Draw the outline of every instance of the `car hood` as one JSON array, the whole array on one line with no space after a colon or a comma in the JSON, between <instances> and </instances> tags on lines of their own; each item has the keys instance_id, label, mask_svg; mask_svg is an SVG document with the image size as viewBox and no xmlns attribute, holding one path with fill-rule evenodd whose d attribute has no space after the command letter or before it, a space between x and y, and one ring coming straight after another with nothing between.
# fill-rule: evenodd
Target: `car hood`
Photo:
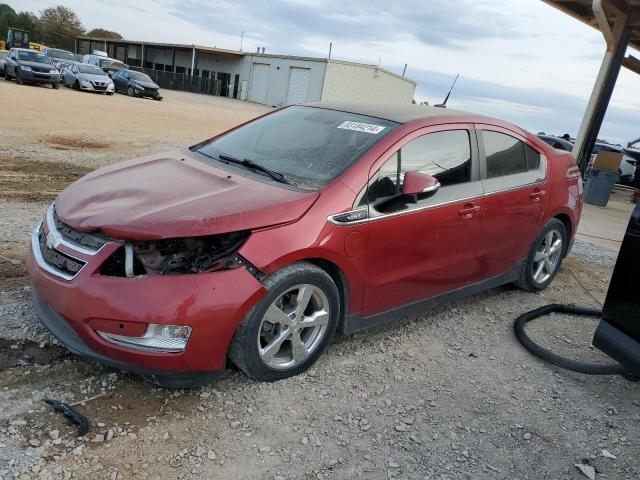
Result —
<instances>
[{"instance_id":1,"label":"car hood","mask_svg":"<svg viewBox=\"0 0 640 480\"><path fill-rule=\"evenodd\" d=\"M152 82L148 82L133 80L133 83L140 85L146 88L153 88L158 89L159 87L158 85Z\"/></svg>"},{"instance_id":2,"label":"car hood","mask_svg":"<svg viewBox=\"0 0 640 480\"><path fill-rule=\"evenodd\" d=\"M110 80L110 78L105 74L94 74L78 73L77 78L89 81L102 82L106 82L107 84Z\"/></svg>"},{"instance_id":3,"label":"car hood","mask_svg":"<svg viewBox=\"0 0 640 480\"><path fill-rule=\"evenodd\" d=\"M307 211L319 196L319 192L302 192L245 177L196 160L198 154L179 150L146 157L100 169L78 180L61 193L56 200L56 211L61 220L76 229L87 232L100 231L111 236L124 239L151 239L207 235L258 228L295 221Z\"/></svg>"}]
</instances>

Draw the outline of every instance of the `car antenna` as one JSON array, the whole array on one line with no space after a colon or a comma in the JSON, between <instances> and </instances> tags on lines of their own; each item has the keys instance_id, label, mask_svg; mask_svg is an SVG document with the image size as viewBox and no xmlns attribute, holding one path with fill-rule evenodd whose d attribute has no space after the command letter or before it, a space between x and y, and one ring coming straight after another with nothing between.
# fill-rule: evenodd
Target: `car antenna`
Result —
<instances>
[{"instance_id":1,"label":"car antenna","mask_svg":"<svg viewBox=\"0 0 640 480\"><path fill-rule=\"evenodd\" d=\"M442 104L436 104L435 107L444 108L446 108L446 105L455 85L459 77L459 74L457 74L450 89L445 98Z\"/></svg>"}]
</instances>

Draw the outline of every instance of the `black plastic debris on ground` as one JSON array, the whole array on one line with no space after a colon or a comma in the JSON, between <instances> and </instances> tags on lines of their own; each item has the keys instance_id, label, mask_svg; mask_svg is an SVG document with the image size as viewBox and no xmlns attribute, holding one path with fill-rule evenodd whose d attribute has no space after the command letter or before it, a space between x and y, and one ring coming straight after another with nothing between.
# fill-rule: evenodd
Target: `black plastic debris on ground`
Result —
<instances>
[{"instance_id":1,"label":"black plastic debris on ground","mask_svg":"<svg viewBox=\"0 0 640 480\"><path fill-rule=\"evenodd\" d=\"M79 413L72 407L59 401L50 399L45 399L45 402L52 406L55 411L60 412L69 420L69 424L77 425L79 436L85 436L89 431L90 426L87 418Z\"/></svg>"}]
</instances>

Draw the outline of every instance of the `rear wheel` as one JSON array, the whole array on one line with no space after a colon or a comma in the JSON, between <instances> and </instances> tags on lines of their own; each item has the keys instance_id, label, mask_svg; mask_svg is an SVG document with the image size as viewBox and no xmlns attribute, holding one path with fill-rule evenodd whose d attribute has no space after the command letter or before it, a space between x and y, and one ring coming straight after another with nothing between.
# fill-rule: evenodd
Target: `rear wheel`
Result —
<instances>
[{"instance_id":1,"label":"rear wheel","mask_svg":"<svg viewBox=\"0 0 640 480\"><path fill-rule=\"evenodd\" d=\"M298 263L284 268L266 279L264 283L269 293L247 315L237 330L229 350L229 356L234 363L250 377L262 381L275 381L296 375L306 370L317 360L333 337L338 322L340 305L337 287L329 275L321 269L309 263Z\"/></svg>"},{"instance_id":2,"label":"rear wheel","mask_svg":"<svg viewBox=\"0 0 640 480\"><path fill-rule=\"evenodd\" d=\"M525 290L534 292L542 290L548 287L553 280L560 267L568 246L566 229L563 223L559 220L555 218L547 223L536 239L530 251L526 262L522 269L521 276L516 285Z\"/></svg>"}]
</instances>

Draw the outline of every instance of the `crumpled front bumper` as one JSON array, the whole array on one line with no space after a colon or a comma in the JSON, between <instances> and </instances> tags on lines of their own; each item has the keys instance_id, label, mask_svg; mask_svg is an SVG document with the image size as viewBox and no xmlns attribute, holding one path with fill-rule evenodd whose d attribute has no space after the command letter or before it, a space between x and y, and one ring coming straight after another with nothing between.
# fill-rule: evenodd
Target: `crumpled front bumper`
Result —
<instances>
[{"instance_id":1,"label":"crumpled front bumper","mask_svg":"<svg viewBox=\"0 0 640 480\"><path fill-rule=\"evenodd\" d=\"M100 273L100 266L121 244L109 242L93 254L76 250L71 242L48 242L50 246L40 246L35 231L27 262L31 276L34 305L41 322L73 352L120 369L155 377L161 376L187 380L197 377L211 378L224 369L227 349L237 327L247 313L266 293L264 286L243 267L230 270L189 275L151 276L132 278L107 276ZM186 349L178 353L159 353L123 347L107 341L98 335L97 331L140 337L149 323L190 326L192 330ZM40 251L44 248L49 248L87 263L74 275L64 275L46 261ZM45 231L56 233L45 220Z\"/></svg>"}]
</instances>

